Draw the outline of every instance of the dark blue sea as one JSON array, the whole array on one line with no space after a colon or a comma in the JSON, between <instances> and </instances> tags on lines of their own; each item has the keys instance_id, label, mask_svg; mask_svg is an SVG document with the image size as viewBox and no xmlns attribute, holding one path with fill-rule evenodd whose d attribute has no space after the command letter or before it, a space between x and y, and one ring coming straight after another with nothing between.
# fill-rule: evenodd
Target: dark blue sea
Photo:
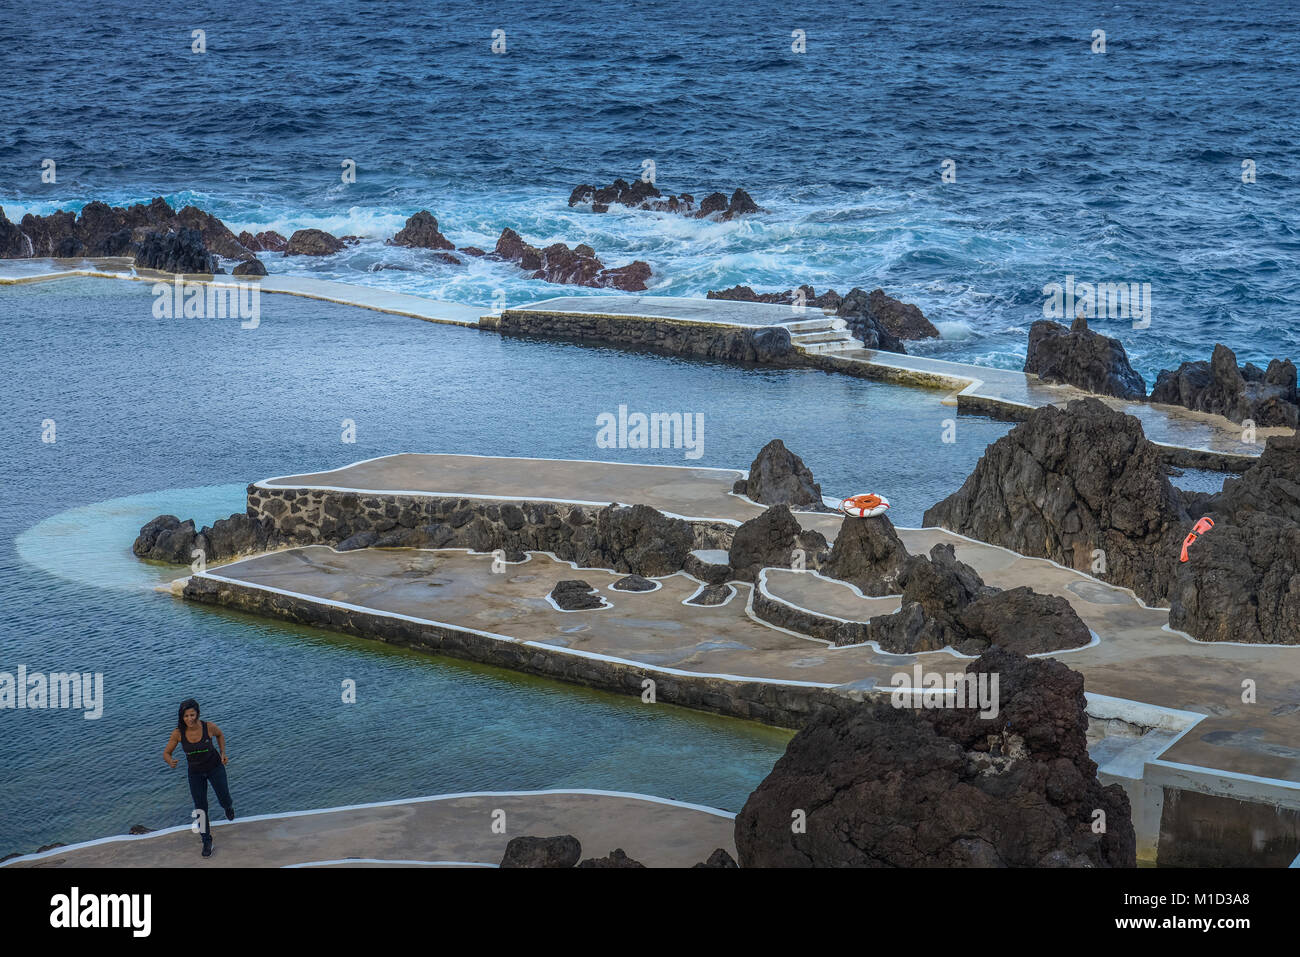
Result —
<instances>
[{"instance_id":1,"label":"dark blue sea","mask_svg":"<svg viewBox=\"0 0 1300 957\"><path fill-rule=\"evenodd\" d=\"M1046 284L1076 280L1151 284L1150 325L1135 331L1129 319L1099 319L1094 325L1121 339L1144 377L1225 341L1244 360L1297 355L1294 280L1300 255L1300 29L1288 0L1055 4L1038 2L702 3L695 0L524 2L349 2L153 5L4 2L0 50L10 81L0 122L0 203L9 215L156 196L209 209L238 230L314 226L371 240L325 261L271 257L272 272L304 271L483 304L500 288L512 303L563 292L505 265L472 260L459 268L382 245L415 210L429 208L455 243L490 248L505 225L534 242L589 242L609 265L642 258L653 266L652 292L693 296L742 282L758 289L878 287L921 306L945 337L913 350L996 366L1019 366L1029 323L1041 316ZM566 207L573 186L638 176L653 159L658 187L672 193L746 188L769 215L723 223L620 210L603 215ZM57 184L40 182L43 159L57 161ZM205 30L206 53L191 53L192 31ZM356 183L342 183L342 161L356 161ZM492 31L505 31L505 53L492 54ZM805 32L805 53L792 51L794 30ZM1105 30L1105 53L1093 53L1095 30ZM368 271L377 264L413 266L414 271ZM1255 182L1243 183L1245 160L1255 163ZM952 160L956 182L943 182L944 160Z\"/></svg>"}]
</instances>

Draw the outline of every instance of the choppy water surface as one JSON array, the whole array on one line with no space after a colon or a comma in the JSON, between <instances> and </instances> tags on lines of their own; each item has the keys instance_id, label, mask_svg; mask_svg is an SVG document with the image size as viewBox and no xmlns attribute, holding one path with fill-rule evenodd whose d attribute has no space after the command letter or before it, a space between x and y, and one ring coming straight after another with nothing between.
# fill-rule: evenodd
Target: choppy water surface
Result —
<instances>
[{"instance_id":1,"label":"choppy water surface","mask_svg":"<svg viewBox=\"0 0 1300 957\"><path fill-rule=\"evenodd\" d=\"M125 204L163 193L174 203L196 202L239 229L318 227L368 241L327 260L269 258L272 271L312 273L485 304L499 287L513 304L558 291L506 265L471 260L459 268L381 245L416 209L430 208L456 244L490 247L506 225L535 242L589 242L610 265L641 257L654 267L653 292L691 296L743 282L760 288L879 286L925 309L946 338L916 348L935 355L1018 368L1029 323L1042 315L1043 286L1073 276L1085 281L1151 284L1151 325L1138 331L1119 319L1096 324L1121 339L1150 385L1155 372L1226 341L1244 360L1296 355L1297 185L1300 42L1292 3L959 2L705 4L694 0L444 3L264 2L252 18L241 7L204 1L176 11L139 5L101 17L64 0L6 21L5 53L19 89L0 121L0 197L8 214L77 207L94 198ZM725 224L616 210L604 216L566 208L573 186L638 175L645 159L655 160L658 185L671 192L747 188L772 214ZM43 158L58 161L58 183L39 181ZM192 30L206 30L207 53L191 54ZM491 54L491 34L506 31L506 54ZM357 162L357 182L341 182L343 160ZM793 29L806 31L806 53L791 51ZM1095 30L1106 31L1106 53L1091 52ZM1242 183L1242 161L1255 162L1256 182ZM956 182L941 181L944 160L955 163Z\"/></svg>"}]
</instances>

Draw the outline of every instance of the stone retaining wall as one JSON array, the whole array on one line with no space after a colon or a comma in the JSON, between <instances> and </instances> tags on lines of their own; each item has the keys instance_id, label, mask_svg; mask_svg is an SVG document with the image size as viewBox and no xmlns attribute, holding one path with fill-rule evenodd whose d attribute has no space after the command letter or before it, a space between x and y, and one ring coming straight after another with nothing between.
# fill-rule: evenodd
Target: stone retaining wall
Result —
<instances>
[{"instance_id":1,"label":"stone retaining wall","mask_svg":"<svg viewBox=\"0 0 1300 957\"><path fill-rule=\"evenodd\" d=\"M271 541L289 545L330 544L345 550L368 547L465 548L478 552L505 551L508 560L516 560L526 551L548 552L584 567L605 568L657 578L683 569L693 549L729 548L734 527L726 523L670 518L648 506L597 506L536 502L500 502L459 497L409 495L252 485L248 489L248 516L272 524Z\"/></svg>"},{"instance_id":2,"label":"stone retaining wall","mask_svg":"<svg viewBox=\"0 0 1300 957\"><path fill-rule=\"evenodd\" d=\"M656 701L791 729L801 728L818 708L841 699L832 689L783 685L758 681L739 681L707 676L671 674L640 664L590 657L501 637L492 637L451 627L409 621L374 612L341 608L303 597L285 595L197 574L189 579L182 593L187 600L222 606L305 625L321 627L431 653L440 654L641 698L646 689L645 680L653 680Z\"/></svg>"}]
</instances>

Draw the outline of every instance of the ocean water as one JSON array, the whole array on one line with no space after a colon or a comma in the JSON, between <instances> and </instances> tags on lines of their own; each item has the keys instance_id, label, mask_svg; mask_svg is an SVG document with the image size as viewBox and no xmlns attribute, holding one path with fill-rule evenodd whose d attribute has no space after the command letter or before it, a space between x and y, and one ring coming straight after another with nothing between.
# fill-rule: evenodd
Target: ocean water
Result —
<instances>
[{"instance_id":1,"label":"ocean water","mask_svg":"<svg viewBox=\"0 0 1300 957\"><path fill-rule=\"evenodd\" d=\"M6 415L0 418L0 608L0 670L102 672L105 680L104 716L92 722L71 711L0 711L0 854L125 832L135 822L157 828L189 820L184 772L167 770L160 757L179 701L193 694L230 736L232 789L240 811L250 814L467 790L593 787L643 792L737 810L785 748L785 732L391 648L372 642L180 602L154 589L185 571L139 563L129 550L141 524L164 512L206 523L243 509L247 482L405 450L555 457L745 468L763 443L778 436L807 460L827 494L884 490L900 524L918 524L923 509L954 490L1007 424L962 416L953 443L945 443L942 395L809 370L752 369L551 342L526 341L283 295L263 295L259 327L243 330L237 320L156 320L148 283L78 279L0 288L0 332L6 344ZM598 449L595 417L622 404L634 411L679 411L704 415L704 455L687 461L683 451ZM358 704L341 705L340 681L357 681ZM356 425L356 443L341 442L344 418ZM54 442L41 441L52 420Z\"/></svg>"},{"instance_id":2,"label":"ocean water","mask_svg":"<svg viewBox=\"0 0 1300 957\"><path fill-rule=\"evenodd\" d=\"M561 292L506 265L472 260L459 268L383 244L413 211L429 208L455 243L489 248L506 225L536 244L589 242L611 266L641 257L653 266L652 292L693 296L741 282L765 290L876 285L923 308L945 335L912 351L1002 367L1020 366L1029 323L1043 315L1044 287L1072 276L1081 281L1150 284L1150 325L1100 318L1094 326L1121 339L1144 377L1227 342L1243 361L1297 355L1294 278L1300 257L1299 31L1291 2L1119 2L783 3L707 4L694 0L545 4L516 2L260 3L255 15L231 3L100 9L54 0L37 14L10 4L0 48L17 88L0 119L0 203L9 215L164 195L174 204L197 203L239 230L317 228L365 237L363 244L326 260L267 258L272 272L304 272L482 304L500 288L512 304ZM603 216L566 207L573 186L639 176L644 160L654 160L657 185L669 192L747 189L770 213L725 224L617 209ZM43 159L57 161L57 183L40 182ZM191 53L191 31L205 30L206 53ZM356 183L341 182L342 161L356 161ZM505 53L491 53L493 30L505 30ZM1094 30L1106 31L1106 52L1091 52ZM793 30L806 32L806 53L791 50ZM956 182L942 181L943 161L952 160ZM1255 163L1255 182L1242 182L1245 160Z\"/></svg>"}]
</instances>

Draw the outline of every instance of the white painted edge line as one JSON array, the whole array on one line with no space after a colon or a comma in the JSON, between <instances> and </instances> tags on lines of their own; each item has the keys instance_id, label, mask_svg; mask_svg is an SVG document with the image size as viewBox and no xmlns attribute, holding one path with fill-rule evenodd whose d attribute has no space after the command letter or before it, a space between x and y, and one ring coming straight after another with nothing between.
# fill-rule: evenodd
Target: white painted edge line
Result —
<instances>
[{"instance_id":1,"label":"white painted edge line","mask_svg":"<svg viewBox=\"0 0 1300 957\"><path fill-rule=\"evenodd\" d=\"M407 867L465 867L497 869L500 865L482 862L456 861L435 861L365 858L349 858L343 859L301 862L293 864L281 865L281 869L296 869L342 865L379 864Z\"/></svg>"},{"instance_id":2,"label":"white painted edge line","mask_svg":"<svg viewBox=\"0 0 1300 957\"><path fill-rule=\"evenodd\" d=\"M437 317L431 314L435 307L449 306L459 309L478 309L471 305L431 299L409 293L318 277L278 274L258 279L270 279L270 284L256 283L260 293L291 295L389 314L415 318L425 321L468 328L478 328L478 321ZM315 292L303 289L276 288L276 279L307 279L313 282L333 284L368 293L407 298L430 307L430 312L420 312L398 308L397 303L387 306L358 299L342 298L326 295L324 290ZM130 273L108 272L95 269L74 269L39 275L0 278L0 285L15 285L41 281L51 281L75 278L103 278L155 283L175 282L175 277L137 275L134 266ZM233 276L215 276L211 279L183 278L184 283L194 285L228 287L247 281Z\"/></svg>"},{"instance_id":3,"label":"white painted edge line","mask_svg":"<svg viewBox=\"0 0 1300 957\"><path fill-rule=\"evenodd\" d=\"M540 790L459 792L339 806L329 808L292 811L241 817L236 821L212 821L209 827L236 826L242 823L303 817L322 814L471 798L581 795L600 796L636 800L706 813L721 818L734 820L737 814L708 806L645 794L601 789L544 789ZM140 841L180 832L191 832L192 824L183 824L140 835L116 835L59 847L48 851L16 857L0 863L0 867L21 861L38 860L86 848L114 843Z\"/></svg>"},{"instance_id":4,"label":"white painted edge line","mask_svg":"<svg viewBox=\"0 0 1300 957\"><path fill-rule=\"evenodd\" d=\"M710 678L748 684L763 683L790 687L833 688L837 686L831 683L713 673L676 669L623 658L559 646L536 640L522 640L457 624L432 620L323 598L276 587L204 572L190 577L204 578L302 600L310 603L463 632L495 640L593 660L603 661L680 677L699 678Z\"/></svg>"},{"instance_id":5,"label":"white painted edge line","mask_svg":"<svg viewBox=\"0 0 1300 957\"><path fill-rule=\"evenodd\" d=\"M1147 762L1147 764L1182 773L1194 778L1221 778L1286 790L1290 792L1300 792L1300 782L1268 777L1198 765L1190 765L1157 758ZM1172 741L1162 752L1167 751L1173 745ZM1223 793L1216 790L1215 793Z\"/></svg>"}]
</instances>

